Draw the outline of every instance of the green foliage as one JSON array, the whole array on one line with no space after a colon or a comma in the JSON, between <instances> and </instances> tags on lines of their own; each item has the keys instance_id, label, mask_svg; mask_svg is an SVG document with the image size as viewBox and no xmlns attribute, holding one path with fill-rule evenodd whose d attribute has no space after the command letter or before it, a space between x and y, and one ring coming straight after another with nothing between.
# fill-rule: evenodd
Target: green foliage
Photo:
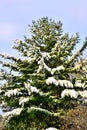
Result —
<instances>
[{"instance_id":1,"label":"green foliage","mask_svg":"<svg viewBox=\"0 0 87 130\"><path fill-rule=\"evenodd\" d=\"M44 110L43 110L36 108L30 108L26 114L26 110L23 110L20 116L15 116L10 119L6 127L7 130L12 130L13 128L13 130L17 129L22 130L29 130L38 129L40 130L44 128L44 129L48 127L49 126L54 126L59 127L59 120L61 120L57 117L53 117L55 116L48 111ZM24 118L25 117L27 118Z\"/></svg>"},{"instance_id":2,"label":"green foliage","mask_svg":"<svg viewBox=\"0 0 87 130\"><path fill-rule=\"evenodd\" d=\"M73 107L77 105L78 101L78 97L82 93L78 90L86 90L87 88L86 82L87 78L85 70L86 70L87 62L86 60L79 63L78 61L80 60L82 54L86 48L87 44L87 40L84 42L82 47L76 52L75 48L79 42L79 36L76 32L76 35L70 37L68 33L63 34L62 25L61 21L56 22L51 19L45 18L40 19L37 21L33 21L31 27L29 24L29 28L31 33L31 39L24 36L24 40L16 40L13 48L17 50L21 58L16 58L15 56L11 56L3 54L0 54L3 60L0 61L0 63L2 66L0 73L0 78L2 82L1 85L0 96L0 100L3 109L9 107L11 111L3 115L7 120L7 124L6 126L8 130L18 130L16 129L23 130L37 129L39 130L47 128L52 126L58 128L59 128L59 121L60 123L59 114L59 109L65 110ZM79 75L81 81L80 85L85 84L81 87L77 86L78 76L76 78L75 74ZM83 69L83 63L85 67ZM5 72L5 68L7 68L6 70ZM85 72L85 77L84 75Z\"/></svg>"}]
</instances>

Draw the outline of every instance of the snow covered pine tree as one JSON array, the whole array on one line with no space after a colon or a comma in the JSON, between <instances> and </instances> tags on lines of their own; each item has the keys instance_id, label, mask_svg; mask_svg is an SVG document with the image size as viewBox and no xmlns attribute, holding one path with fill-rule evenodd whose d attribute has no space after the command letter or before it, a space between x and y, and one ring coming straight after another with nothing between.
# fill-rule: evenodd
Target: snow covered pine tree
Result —
<instances>
[{"instance_id":1,"label":"snow covered pine tree","mask_svg":"<svg viewBox=\"0 0 87 130\"><path fill-rule=\"evenodd\" d=\"M78 33L74 36L69 37L68 33L63 34L62 25L61 21L56 22L50 19L44 17L36 21L32 21L32 25L29 26L31 33L31 39L24 36L24 40L16 40L13 48L17 50L21 58L16 58L15 56L11 56L4 54L0 54L1 59L0 64L2 65L0 73L1 84L0 89L0 100L2 109L7 108L10 110L3 114L3 116L6 120L6 128L9 130L34 130L39 129L37 130L46 129L52 127L59 128L59 109L67 109L72 107L76 105L78 97L82 95L80 89L85 91L87 95L87 84L86 86L87 75L79 73L84 71L82 62L79 64L77 64L80 57L86 48L87 44L87 39L83 44L82 48L77 51L74 49L79 42L79 38ZM76 77L75 74L81 74L81 75ZM79 79L80 77L80 83L78 83Z\"/></svg>"}]
</instances>

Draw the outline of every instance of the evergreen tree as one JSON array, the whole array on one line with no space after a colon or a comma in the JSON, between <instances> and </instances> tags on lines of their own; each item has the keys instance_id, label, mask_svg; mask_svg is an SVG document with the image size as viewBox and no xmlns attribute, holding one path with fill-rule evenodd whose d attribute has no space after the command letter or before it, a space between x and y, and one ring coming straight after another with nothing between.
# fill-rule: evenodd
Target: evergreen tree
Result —
<instances>
[{"instance_id":1,"label":"evergreen tree","mask_svg":"<svg viewBox=\"0 0 87 130\"><path fill-rule=\"evenodd\" d=\"M79 34L70 37L68 33L63 34L62 26L62 22L56 22L51 19L45 18L39 19L37 22L33 21L31 27L29 24L29 28L31 32L31 36L32 37L28 38L24 35L24 40L15 40L14 46L13 48L17 50L20 56L17 59L15 56L11 56L4 54L0 54L1 59L0 64L2 65L0 73L1 84L0 91L0 100L2 109L7 111L3 116L6 120L7 125L7 129L12 130L18 130L16 129L23 130L29 130L39 129L37 130L45 129L49 127L54 127L58 128L60 119L59 118L59 109L66 109L70 108L74 106L78 103L78 99L81 99L83 90L87 93L87 87L86 83L87 77L87 72L84 77L84 73L85 71L83 67L83 63L86 65L84 62L78 62L87 46L87 40L84 41L82 48L77 51L74 49L79 42ZM79 75L80 76L76 76L76 74Z\"/></svg>"}]
</instances>

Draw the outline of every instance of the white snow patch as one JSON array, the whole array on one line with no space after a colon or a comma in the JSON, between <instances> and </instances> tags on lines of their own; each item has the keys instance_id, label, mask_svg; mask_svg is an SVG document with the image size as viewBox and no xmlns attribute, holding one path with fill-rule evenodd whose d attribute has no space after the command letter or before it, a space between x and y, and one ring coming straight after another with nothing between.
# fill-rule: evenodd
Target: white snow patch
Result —
<instances>
[{"instance_id":1,"label":"white snow patch","mask_svg":"<svg viewBox=\"0 0 87 130\"><path fill-rule=\"evenodd\" d=\"M51 74L53 75L56 71L65 70L65 69L62 64L61 66L59 66L55 68L52 69Z\"/></svg>"},{"instance_id":2,"label":"white snow patch","mask_svg":"<svg viewBox=\"0 0 87 130\"><path fill-rule=\"evenodd\" d=\"M66 96L70 96L71 98L75 98L75 100L78 96L78 92L76 92L73 88L72 90L68 89L64 89L66 90L62 91L61 96L63 98Z\"/></svg>"},{"instance_id":3,"label":"white snow patch","mask_svg":"<svg viewBox=\"0 0 87 130\"><path fill-rule=\"evenodd\" d=\"M56 86L58 86L58 81L53 77L49 77L46 81L47 86L48 85L53 84Z\"/></svg>"},{"instance_id":4,"label":"white snow patch","mask_svg":"<svg viewBox=\"0 0 87 130\"><path fill-rule=\"evenodd\" d=\"M63 87L64 86L67 88L73 88L73 84L69 81L67 80L58 80L58 84Z\"/></svg>"}]
</instances>

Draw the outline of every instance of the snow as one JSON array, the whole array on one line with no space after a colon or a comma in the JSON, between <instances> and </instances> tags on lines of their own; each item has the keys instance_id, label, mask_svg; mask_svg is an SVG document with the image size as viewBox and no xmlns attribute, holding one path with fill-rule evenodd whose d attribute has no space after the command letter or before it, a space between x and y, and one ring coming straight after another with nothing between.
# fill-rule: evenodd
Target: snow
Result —
<instances>
[{"instance_id":1,"label":"snow","mask_svg":"<svg viewBox=\"0 0 87 130\"><path fill-rule=\"evenodd\" d=\"M81 80L77 80L75 83L75 86L80 88L84 88L85 87L85 83L81 83Z\"/></svg>"},{"instance_id":2,"label":"snow","mask_svg":"<svg viewBox=\"0 0 87 130\"><path fill-rule=\"evenodd\" d=\"M44 65L39 65L39 67L37 71L38 74L41 70L42 72L43 66Z\"/></svg>"},{"instance_id":3,"label":"snow","mask_svg":"<svg viewBox=\"0 0 87 130\"><path fill-rule=\"evenodd\" d=\"M22 110L22 108L17 108L13 110L5 113L1 116L6 117L14 115L20 115L20 114Z\"/></svg>"},{"instance_id":4,"label":"snow","mask_svg":"<svg viewBox=\"0 0 87 130\"><path fill-rule=\"evenodd\" d=\"M0 95L2 92L1 87L0 89Z\"/></svg>"},{"instance_id":5,"label":"snow","mask_svg":"<svg viewBox=\"0 0 87 130\"><path fill-rule=\"evenodd\" d=\"M31 86L30 89L31 92L39 93L39 90L35 87Z\"/></svg>"},{"instance_id":6,"label":"snow","mask_svg":"<svg viewBox=\"0 0 87 130\"><path fill-rule=\"evenodd\" d=\"M44 59L42 58L38 61L39 67L37 71L38 74L43 68L44 66Z\"/></svg>"},{"instance_id":7,"label":"snow","mask_svg":"<svg viewBox=\"0 0 87 130\"><path fill-rule=\"evenodd\" d=\"M50 128L46 128L46 130L59 130L53 127L48 127Z\"/></svg>"},{"instance_id":8,"label":"snow","mask_svg":"<svg viewBox=\"0 0 87 130\"><path fill-rule=\"evenodd\" d=\"M49 72L51 72L51 68L49 68L44 62L44 68Z\"/></svg>"},{"instance_id":9,"label":"snow","mask_svg":"<svg viewBox=\"0 0 87 130\"><path fill-rule=\"evenodd\" d=\"M69 81L67 80L58 80L58 84L63 87L64 86L67 88L73 88L73 84Z\"/></svg>"},{"instance_id":10,"label":"snow","mask_svg":"<svg viewBox=\"0 0 87 130\"><path fill-rule=\"evenodd\" d=\"M51 58L50 54L47 52L43 52L41 53L43 58L47 59L47 60Z\"/></svg>"},{"instance_id":11,"label":"snow","mask_svg":"<svg viewBox=\"0 0 87 130\"><path fill-rule=\"evenodd\" d=\"M29 83L24 83L26 89L28 90L29 94L29 95L34 92L37 93L39 93L39 89L38 89L35 87L31 86L31 84Z\"/></svg>"},{"instance_id":12,"label":"snow","mask_svg":"<svg viewBox=\"0 0 87 130\"><path fill-rule=\"evenodd\" d=\"M41 54L43 55L42 58L38 61L39 67L37 71L37 73L41 72L44 68L45 69L53 75L56 71L64 70L66 69L62 66L64 65L59 66L55 68L53 68L53 69L46 65L45 61L44 63L44 58L45 58L49 59L50 57L49 53L44 52L44 53Z\"/></svg>"},{"instance_id":13,"label":"snow","mask_svg":"<svg viewBox=\"0 0 87 130\"><path fill-rule=\"evenodd\" d=\"M53 77L49 77L46 81L47 86L48 85L53 84L56 86L58 86L58 81Z\"/></svg>"},{"instance_id":14,"label":"snow","mask_svg":"<svg viewBox=\"0 0 87 130\"><path fill-rule=\"evenodd\" d=\"M64 87L65 86L67 88L73 88L73 84L69 81L65 80L57 80L53 77L49 77L46 81L46 84L50 85L48 84L54 84L55 86L59 86L57 85Z\"/></svg>"},{"instance_id":15,"label":"snow","mask_svg":"<svg viewBox=\"0 0 87 130\"><path fill-rule=\"evenodd\" d=\"M39 66L38 71L37 69L37 73L38 73L43 70L44 67L47 71L51 72L51 68L48 67L44 62L43 56L38 62Z\"/></svg>"},{"instance_id":16,"label":"snow","mask_svg":"<svg viewBox=\"0 0 87 130\"><path fill-rule=\"evenodd\" d=\"M19 89L17 89L11 90L13 89L9 90L5 93L5 96L10 97L16 95L21 95L23 93L19 92Z\"/></svg>"},{"instance_id":17,"label":"snow","mask_svg":"<svg viewBox=\"0 0 87 130\"><path fill-rule=\"evenodd\" d=\"M66 90L62 91L61 96L63 98L66 96L70 96L71 98L75 98L75 100L78 96L78 92L77 92L73 89L69 90L71 89L64 89Z\"/></svg>"},{"instance_id":18,"label":"snow","mask_svg":"<svg viewBox=\"0 0 87 130\"><path fill-rule=\"evenodd\" d=\"M23 104L29 101L29 98L21 98L19 104L20 105L25 105Z\"/></svg>"},{"instance_id":19,"label":"snow","mask_svg":"<svg viewBox=\"0 0 87 130\"><path fill-rule=\"evenodd\" d=\"M28 108L28 112L35 111L39 111L50 114L51 115L53 115L53 113L52 113L48 110L43 108L37 107L32 107L34 106Z\"/></svg>"},{"instance_id":20,"label":"snow","mask_svg":"<svg viewBox=\"0 0 87 130\"><path fill-rule=\"evenodd\" d=\"M55 68L52 69L51 74L53 75L56 71L65 70L65 69L62 64L61 66L59 66Z\"/></svg>"},{"instance_id":21,"label":"snow","mask_svg":"<svg viewBox=\"0 0 87 130\"><path fill-rule=\"evenodd\" d=\"M79 95L83 98L87 98L87 90L83 90L85 91L78 91Z\"/></svg>"}]
</instances>

